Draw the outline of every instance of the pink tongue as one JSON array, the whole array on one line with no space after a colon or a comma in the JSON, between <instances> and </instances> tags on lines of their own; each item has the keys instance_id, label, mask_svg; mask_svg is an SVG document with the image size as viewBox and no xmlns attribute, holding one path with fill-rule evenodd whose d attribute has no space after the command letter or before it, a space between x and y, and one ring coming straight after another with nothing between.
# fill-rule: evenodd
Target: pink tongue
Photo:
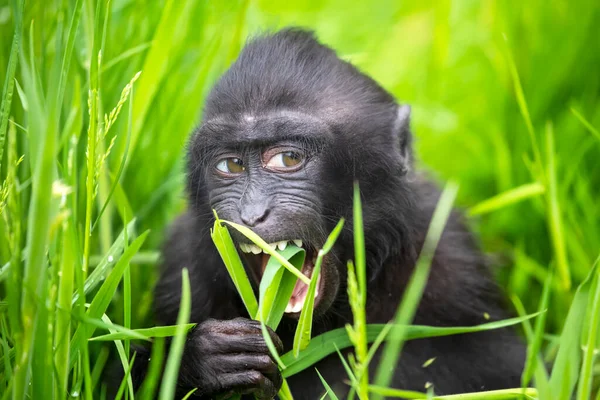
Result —
<instances>
[{"instance_id":1,"label":"pink tongue","mask_svg":"<svg viewBox=\"0 0 600 400\"><path fill-rule=\"evenodd\" d=\"M292 295L286 307L285 312L288 313L298 313L301 311L305 301L308 289L308 285L298 280L293 290Z\"/></svg>"},{"instance_id":2,"label":"pink tongue","mask_svg":"<svg viewBox=\"0 0 600 400\"><path fill-rule=\"evenodd\" d=\"M307 293L308 289L308 285L301 281L302 280L297 280L297 281L293 290L292 294L291 299L301 299L305 297Z\"/></svg>"},{"instance_id":3,"label":"pink tongue","mask_svg":"<svg viewBox=\"0 0 600 400\"><path fill-rule=\"evenodd\" d=\"M304 303L305 302L309 286L300 280L297 280L293 290L292 294L285 311L287 313L296 313L300 312ZM312 270L314 266L314 260L305 260L305 262L302 269L302 273L310 278L312 274Z\"/></svg>"}]
</instances>

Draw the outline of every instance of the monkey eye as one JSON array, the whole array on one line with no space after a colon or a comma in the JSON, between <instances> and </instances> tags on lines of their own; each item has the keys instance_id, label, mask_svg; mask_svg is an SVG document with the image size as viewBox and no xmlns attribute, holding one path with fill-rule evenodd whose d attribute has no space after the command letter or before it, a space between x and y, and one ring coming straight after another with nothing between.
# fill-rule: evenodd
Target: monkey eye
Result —
<instances>
[{"instance_id":1,"label":"monkey eye","mask_svg":"<svg viewBox=\"0 0 600 400\"><path fill-rule=\"evenodd\" d=\"M242 173L245 169L243 162L240 158L234 157L229 157L223 159L218 162L215 168L220 172L227 175L238 174Z\"/></svg>"},{"instance_id":2,"label":"monkey eye","mask_svg":"<svg viewBox=\"0 0 600 400\"><path fill-rule=\"evenodd\" d=\"M305 159L304 154L298 151L286 151L280 152L274 154L269 157L265 164L265 167L278 171L288 172L292 172L298 170L302 164Z\"/></svg>"}]
</instances>

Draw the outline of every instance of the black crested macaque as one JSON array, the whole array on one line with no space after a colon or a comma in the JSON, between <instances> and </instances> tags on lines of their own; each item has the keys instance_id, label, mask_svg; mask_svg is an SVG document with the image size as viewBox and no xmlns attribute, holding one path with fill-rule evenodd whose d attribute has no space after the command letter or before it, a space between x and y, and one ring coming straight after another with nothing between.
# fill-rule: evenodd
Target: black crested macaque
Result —
<instances>
[{"instance_id":1,"label":"black crested macaque","mask_svg":"<svg viewBox=\"0 0 600 400\"><path fill-rule=\"evenodd\" d=\"M209 236L214 208L220 217L247 226L270 243L299 243L308 253L302 272L310 276L316 251L342 216L348 221L334 249L324 262L315 308L314 336L353 321L346 295L347 260L354 258L351 221L353 180L359 181L363 205L369 281L367 311L368 323L386 323L393 317L422 245L440 191L414 171L409 125L410 107L397 104L392 95L348 62L342 61L333 50L319 43L312 33L299 29L287 29L252 39L207 97L202 122L189 141L187 172L189 210L174 223L164 250L164 264L155 297L155 314L159 323L175 324L179 306L182 268L189 268L192 290L192 321L199 324L188 336L179 376L180 394L197 387L196 395L204 399L231 393L251 394L262 400L275 397L283 379L266 346L258 323L250 319ZM393 387L422 391L431 383L437 395L518 387L527 350L513 330L503 329L481 333L408 341L393 376ZM453 213L436 251L428 283L413 323L438 326L468 326L505 318L503 298L486 267L486 261L458 213ZM291 349L297 318L306 293L299 282L288 306L286 315L272 338L281 352ZM295 399L319 399L324 390L314 368L309 368L288 380ZM328 383L345 397L347 375L335 353L315 365ZM266 258L244 238L235 236L250 278L258 285ZM425 368L423 364L434 357L435 361ZM370 369L374 373L377 359Z\"/></svg>"}]
</instances>

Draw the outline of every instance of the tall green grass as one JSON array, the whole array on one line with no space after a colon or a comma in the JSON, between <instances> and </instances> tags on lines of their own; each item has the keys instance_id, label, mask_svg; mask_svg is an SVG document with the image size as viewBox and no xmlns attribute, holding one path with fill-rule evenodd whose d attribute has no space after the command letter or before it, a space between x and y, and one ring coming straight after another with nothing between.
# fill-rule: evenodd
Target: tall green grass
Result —
<instances>
[{"instance_id":1,"label":"tall green grass","mask_svg":"<svg viewBox=\"0 0 600 400\"><path fill-rule=\"evenodd\" d=\"M106 392L101 381L109 349L115 349L126 371L136 360L127 353L131 338L158 343L144 391L135 395L127 378L122 382L122 398L148 398L155 391L170 397L175 366L163 380L160 355L161 338L186 331L172 327L140 330L152 325L150 308L159 246L167 223L184 208L182 158L185 141L198 120L206 92L239 51L249 34L292 24L315 28L320 38L371 75L405 103L412 104L417 163L440 181L450 179L461 183L457 203L473 215L473 226L497 267L497 277L523 315L544 311L543 318L521 321L532 349L524 382L533 374L540 398L593 398L599 390L598 331L600 303L597 260L600 250L600 107L600 42L597 34L600 6L592 0L546 2L533 0L526 3L425 1L421 2L280 2L272 0L226 2L113 0L11 0L0 4L0 228L0 398L101 398ZM351 341L346 332L333 332L337 344L357 347L356 359L347 364L356 381L357 395L365 396L365 339L385 346L415 337L410 327L397 335L392 328L359 325L353 328L362 341ZM334 353L330 337L313 339L302 352L282 355L285 376L311 366L320 355ZM357 293L361 287L361 260L355 260ZM550 377L539 371L542 361L554 365ZM369 382L370 394L387 390ZM381 344L385 329L393 340ZM488 399L512 393L478 395ZM180 321L187 320L183 306Z\"/></svg>"}]
</instances>

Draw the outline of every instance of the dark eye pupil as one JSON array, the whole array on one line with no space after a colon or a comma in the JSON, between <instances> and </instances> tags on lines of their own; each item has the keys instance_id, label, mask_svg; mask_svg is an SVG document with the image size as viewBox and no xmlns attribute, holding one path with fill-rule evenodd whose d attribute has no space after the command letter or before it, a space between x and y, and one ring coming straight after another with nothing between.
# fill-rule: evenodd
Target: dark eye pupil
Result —
<instances>
[{"instance_id":1,"label":"dark eye pupil","mask_svg":"<svg viewBox=\"0 0 600 400\"><path fill-rule=\"evenodd\" d=\"M294 166L300 163L301 161L301 156L299 153L295 152L284 152L282 156L282 160L284 165L288 167Z\"/></svg>"},{"instance_id":2,"label":"dark eye pupil","mask_svg":"<svg viewBox=\"0 0 600 400\"><path fill-rule=\"evenodd\" d=\"M229 171L233 173L238 173L244 171L243 161L241 159L237 158L229 158L227 161L227 166Z\"/></svg>"}]
</instances>

